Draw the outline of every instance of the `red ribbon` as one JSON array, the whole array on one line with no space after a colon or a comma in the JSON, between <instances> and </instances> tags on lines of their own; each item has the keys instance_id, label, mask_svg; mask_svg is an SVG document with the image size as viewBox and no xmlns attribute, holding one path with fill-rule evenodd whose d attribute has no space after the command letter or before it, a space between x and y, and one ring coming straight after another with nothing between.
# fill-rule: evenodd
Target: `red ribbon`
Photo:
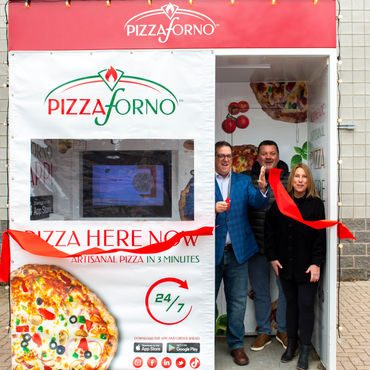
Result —
<instances>
[{"instance_id":1,"label":"red ribbon","mask_svg":"<svg viewBox=\"0 0 370 370\"><path fill-rule=\"evenodd\" d=\"M128 252L138 254L157 254L168 250L179 243L181 239L187 236L192 236L213 235L213 227L206 226L195 230L185 231L179 232L169 239L163 242L154 243L137 249L119 248L107 250L99 248L92 248L73 254L69 254L59 250L51 245L34 233L8 229L3 234L3 240L1 253L0 270L0 282L9 282L10 264L10 253L9 234L17 242L22 249L32 254L40 256L58 258L63 258L76 257L84 255L88 255L103 254L121 252Z\"/></svg>"},{"instance_id":2,"label":"red ribbon","mask_svg":"<svg viewBox=\"0 0 370 370\"><path fill-rule=\"evenodd\" d=\"M315 229L321 229L337 225L337 234L339 239L356 239L350 231L345 225L338 221L324 220L312 221L308 221L304 220L297 206L284 187L281 183L280 178L281 169L274 168L269 170L269 183L274 193L277 204L279 209L281 213L297 221Z\"/></svg>"}]
</instances>

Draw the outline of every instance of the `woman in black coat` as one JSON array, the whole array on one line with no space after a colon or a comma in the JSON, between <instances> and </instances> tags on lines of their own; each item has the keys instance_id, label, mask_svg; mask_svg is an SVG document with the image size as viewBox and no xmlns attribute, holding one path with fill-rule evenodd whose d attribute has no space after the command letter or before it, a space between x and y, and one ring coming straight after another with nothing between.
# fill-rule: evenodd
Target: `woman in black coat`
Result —
<instances>
[{"instance_id":1,"label":"woman in black coat","mask_svg":"<svg viewBox=\"0 0 370 370\"><path fill-rule=\"evenodd\" d=\"M317 230L307 226L284 215L279 210L275 201L266 215L265 224L265 241L266 255L276 273L280 278L287 302L287 318L288 346L281 358L282 362L292 361L298 346L298 329L300 333L301 348L297 368L302 369L308 369L308 360L314 323L314 300L316 295L321 268L325 260L326 250L326 229ZM302 215L303 219L311 221L325 219L324 206L322 201L316 191L311 171L307 165L301 163L293 167L288 180L287 190L290 194Z\"/></svg>"}]
</instances>

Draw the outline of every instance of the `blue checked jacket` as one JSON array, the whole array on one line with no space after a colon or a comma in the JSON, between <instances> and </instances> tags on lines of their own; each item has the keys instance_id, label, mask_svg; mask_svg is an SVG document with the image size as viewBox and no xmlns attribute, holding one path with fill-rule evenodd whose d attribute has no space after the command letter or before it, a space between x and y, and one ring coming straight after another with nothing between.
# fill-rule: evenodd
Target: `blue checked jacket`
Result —
<instances>
[{"instance_id":1,"label":"blue checked jacket","mask_svg":"<svg viewBox=\"0 0 370 370\"><path fill-rule=\"evenodd\" d=\"M229 211L220 213L216 213L216 265L220 264L222 259L226 238L227 231L229 231L230 237L234 252L237 261L241 264L248 260L253 255L258 252L258 247L250 225L248 219L248 205L259 209L266 208L268 204L269 194L265 198L258 189L255 189L249 176L233 172L231 177L230 198L231 201ZM215 181L215 202L223 201L222 195L216 180Z\"/></svg>"}]
</instances>

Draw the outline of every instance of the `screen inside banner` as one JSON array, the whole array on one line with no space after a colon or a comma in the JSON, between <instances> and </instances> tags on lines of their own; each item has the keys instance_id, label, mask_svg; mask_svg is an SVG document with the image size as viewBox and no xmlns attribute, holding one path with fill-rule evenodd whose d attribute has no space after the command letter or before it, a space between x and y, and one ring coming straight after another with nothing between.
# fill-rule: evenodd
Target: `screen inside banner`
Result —
<instances>
[{"instance_id":1,"label":"screen inside banner","mask_svg":"<svg viewBox=\"0 0 370 370\"><path fill-rule=\"evenodd\" d=\"M171 160L172 156L171 151L150 151L91 151L82 153L83 173L83 201L82 205L84 217L171 217Z\"/></svg>"},{"instance_id":2,"label":"screen inside banner","mask_svg":"<svg viewBox=\"0 0 370 370\"><path fill-rule=\"evenodd\" d=\"M56 139L32 139L31 144L31 196L30 200L31 220L69 220L89 218L108 219L122 218L194 220L194 160L193 149L194 145L192 140L132 140L102 139L96 140Z\"/></svg>"}]
</instances>

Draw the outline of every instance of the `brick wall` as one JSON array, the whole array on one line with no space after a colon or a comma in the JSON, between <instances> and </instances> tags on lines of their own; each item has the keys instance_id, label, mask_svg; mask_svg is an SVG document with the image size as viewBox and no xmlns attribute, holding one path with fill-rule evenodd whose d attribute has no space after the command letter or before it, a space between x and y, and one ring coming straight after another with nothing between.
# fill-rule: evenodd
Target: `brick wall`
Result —
<instances>
[{"instance_id":1,"label":"brick wall","mask_svg":"<svg viewBox=\"0 0 370 370\"><path fill-rule=\"evenodd\" d=\"M370 219L343 219L343 223L350 228L357 240L355 242L347 240L342 242L343 246L341 256L340 254L341 276L341 280L366 280L370 279Z\"/></svg>"}]
</instances>

